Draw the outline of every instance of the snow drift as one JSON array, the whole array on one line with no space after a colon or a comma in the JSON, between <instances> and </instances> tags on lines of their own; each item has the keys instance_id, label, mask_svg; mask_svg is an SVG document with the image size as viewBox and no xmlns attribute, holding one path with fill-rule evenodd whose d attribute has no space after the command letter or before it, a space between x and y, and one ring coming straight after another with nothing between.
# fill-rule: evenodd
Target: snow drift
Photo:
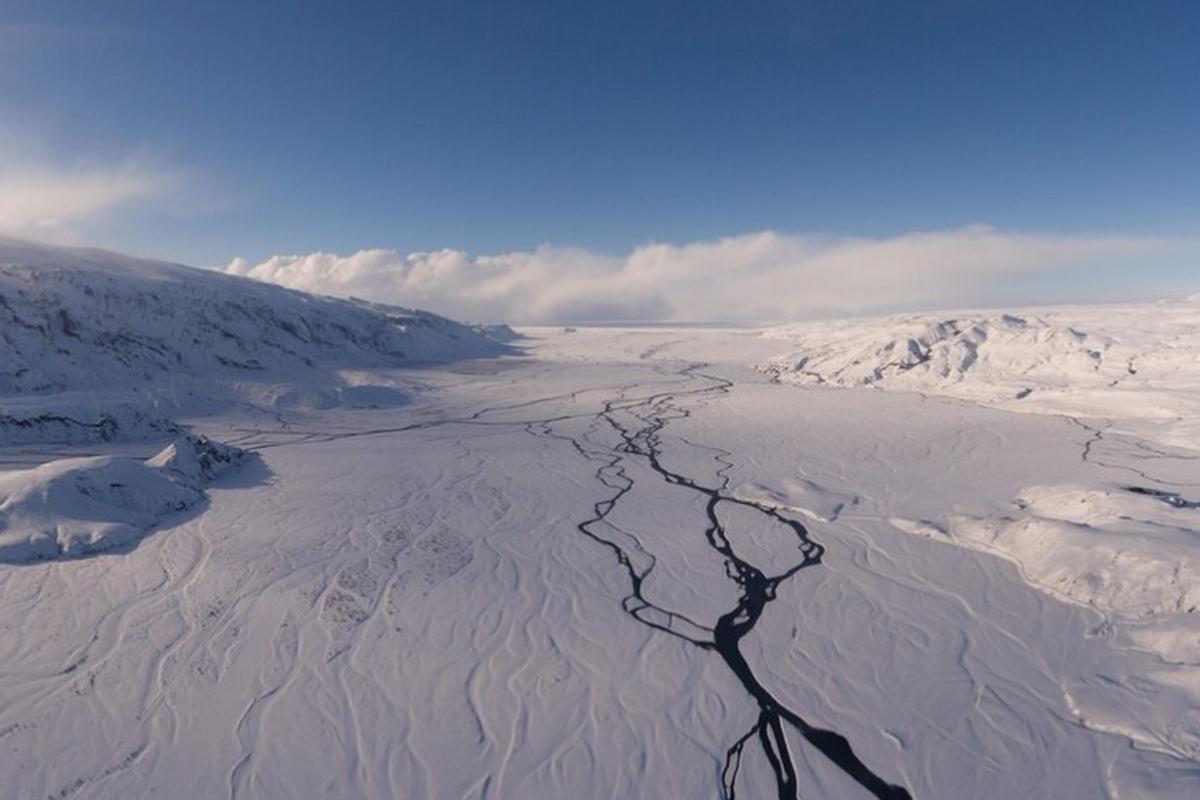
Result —
<instances>
[{"instance_id":1,"label":"snow drift","mask_svg":"<svg viewBox=\"0 0 1200 800\"><path fill-rule=\"evenodd\" d=\"M893 519L900 529L936 538L942 535L959 544L1001 554L1018 563L1026 577L1040 587L1067 600L1129 618L1143 619L1176 614L1195 614L1200 607L1200 513L1195 502L1175 493L1133 486L1066 486L1030 486L1014 499L1011 511L1003 516L950 515L947 526Z\"/></svg>"},{"instance_id":2,"label":"snow drift","mask_svg":"<svg viewBox=\"0 0 1200 800\"><path fill-rule=\"evenodd\" d=\"M1108 686L1098 692L1095 686L1064 691L1082 726L1130 737L1138 746L1194 761L1200 757L1200 689L1193 678L1200 654L1200 504L1192 496L1142 486L1112 485L1042 485L1025 488L1003 515L950 514L943 523L892 518L892 524L907 532L1002 556L1017 564L1024 579L1045 593L1100 612L1103 618L1088 634L1112 640L1116 646L1149 654L1148 665L1125 678L1105 676ZM1137 694L1153 699L1132 715L1120 707ZM1195 796L1186 792L1167 796Z\"/></svg>"}]
</instances>

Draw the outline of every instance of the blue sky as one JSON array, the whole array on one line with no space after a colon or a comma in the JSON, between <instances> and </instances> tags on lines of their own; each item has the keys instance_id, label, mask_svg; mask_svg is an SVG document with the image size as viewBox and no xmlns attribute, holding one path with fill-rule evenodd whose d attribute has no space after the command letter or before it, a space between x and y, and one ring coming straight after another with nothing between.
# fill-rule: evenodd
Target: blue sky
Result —
<instances>
[{"instance_id":1,"label":"blue sky","mask_svg":"<svg viewBox=\"0 0 1200 800\"><path fill-rule=\"evenodd\" d=\"M796 2L331 2L327 3L31 2L0 3L0 172L64 184L45 194L39 230L211 266L283 253L391 248L400 252L452 248L478 253L525 252L545 243L615 256L650 242L689 243L768 230L826 237L890 237L983 224L1026 233L1191 238L1200 214L1200 2L978 2L967 0ZM1139 261L1154 280L1186 283L1196 261L1170 250ZM96 202L54 205L74 180L90 177Z\"/></svg>"}]
</instances>

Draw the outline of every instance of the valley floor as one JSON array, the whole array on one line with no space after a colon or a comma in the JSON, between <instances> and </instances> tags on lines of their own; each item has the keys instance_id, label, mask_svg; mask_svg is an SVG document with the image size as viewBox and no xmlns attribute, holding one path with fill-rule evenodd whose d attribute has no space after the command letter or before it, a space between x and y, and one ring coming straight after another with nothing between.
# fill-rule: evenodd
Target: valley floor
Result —
<instances>
[{"instance_id":1,"label":"valley floor","mask_svg":"<svg viewBox=\"0 0 1200 800\"><path fill-rule=\"evenodd\" d=\"M1088 456L1095 434L1069 418L1004 412L920 395L782 385L752 367L780 348L747 330L584 329L530 331L525 356L390 373L415 400L399 407L194 419L197 431L259 454L261 461L213 483L207 508L174 520L127 550L74 560L0 566L0 796L16 798L546 798L811 797L834 798L1183 798L1200 796L1200 692L1193 668L1146 641L1144 624L1087 604L955 529L962 521L1020 521L1015 499L1030 487L1113 485L1157 466L1136 441L1107 436L1102 463ZM1184 488L1200 485L1200 462L1171 457L1169 479ZM1172 609L1170 632L1196 639L1185 609ZM3 455L12 464L37 460L28 449Z\"/></svg>"}]
</instances>

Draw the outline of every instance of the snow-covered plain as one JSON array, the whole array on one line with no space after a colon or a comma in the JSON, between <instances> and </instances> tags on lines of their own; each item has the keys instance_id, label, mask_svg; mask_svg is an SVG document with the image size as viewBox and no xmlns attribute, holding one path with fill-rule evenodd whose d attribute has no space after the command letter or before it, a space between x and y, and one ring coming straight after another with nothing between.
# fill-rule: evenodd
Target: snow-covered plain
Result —
<instances>
[{"instance_id":1,"label":"snow-covered plain","mask_svg":"<svg viewBox=\"0 0 1200 800\"><path fill-rule=\"evenodd\" d=\"M134 469L144 478L197 469L183 445L155 456L181 428L238 449L242 467L204 473L206 499L109 550L85 557L0 561L0 794L17 798L240 797L653 797L1186 798L1200 796L1200 641L1192 612L1200 455L1172 437L1170 420L1099 415L1065 405L1020 415L983 396L943 398L925 385L898 392L789 385L778 355L811 345L750 329L531 329L506 352L474 338L478 357L418 365L355 352L250 381L224 365L197 367L206 396L229 390L235 402L172 402L163 432L7 446L0 490L28 499L70 470ZM1189 372L1164 368L1149 392L1189 403ZM24 410L65 402L48 390L15 397ZM1145 347L1145 362L1171 355L1165 344ZM1158 325L1153 307L1128 325ZM1159 581L1166 562L1177 566L1175 583ZM106 398L135 394L128 381ZM56 393L86 391L85 378Z\"/></svg>"}]
</instances>

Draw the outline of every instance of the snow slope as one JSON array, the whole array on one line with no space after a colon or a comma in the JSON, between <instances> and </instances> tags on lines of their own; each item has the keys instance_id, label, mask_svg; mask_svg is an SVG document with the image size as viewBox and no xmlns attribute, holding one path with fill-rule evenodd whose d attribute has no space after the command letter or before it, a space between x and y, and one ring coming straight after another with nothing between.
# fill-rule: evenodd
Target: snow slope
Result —
<instances>
[{"instance_id":1,"label":"snow slope","mask_svg":"<svg viewBox=\"0 0 1200 800\"><path fill-rule=\"evenodd\" d=\"M1063 307L1001 313L962 312L784 325L763 334L792 349L763 362L760 368L782 381L809 386L871 387L952 397L1010 410L1052 413L1114 421L1120 430L1132 430L1166 444L1193 446L1200 440L1200 301L1190 299L1149 304L1102 307Z\"/></svg>"},{"instance_id":2,"label":"snow slope","mask_svg":"<svg viewBox=\"0 0 1200 800\"><path fill-rule=\"evenodd\" d=\"M178 376L242 378L255 375L292 374L321 366L392 365L402 361L421 361L495 354L502 350L490 339L471 328L427 312L310 295L216 272L131 258L101 251L68 249L0 240L0 306L5 344L0 363L0 394L122 387Z\"/></svg>"},{"instance_id":3,"label":"snow slope","mask_svg":"<svg viewBox=\"0 0 1200 800\"><path fill-rule=\"evenodd\" d=\"M170 433L170 417L182 407L240 399L269 403L287 391L263 386L297 385L323 405L354 401L369 391L348 391L337 370L495 355L506 351L505 345L478 329L425 312L348 300L319 297L217 272L134 258L98 250L57 247L0 239L0 441L97 441L125 435Z\"/></svg>"},{"instance_id":4,"label":"snow slope","mask_svg":"<svg viewBox=\"0 0 1200 800\"><path fill-rule=\"evenodd\" d=\"M129 544L158 524L164 517L191 509L205 499L204 485L244 459L245 452L198 436L183 436L149 460L103 456L54 460L33 469L0 473L0 563L20 563L51 558L83 556Z\"/></svg>"},{"instance_id":5,"label":"snow slope","mask_svg":"<svg viewBox=\"0 0 1200 800\"><path fill-rule=\"evenodd\" d=\"M1173 491L1138 487L1096 484L1025 487L1013 500L1007 514L996 516L950 513L943 525L927 521L892 520L903 530L997 553L1015 560L1031 582L1070 601L1143 622L1170 615L1194 615L1200 606L1200 504ZM1200 657L1199 635L1186 658Z\"/></svg>"},{"instance_id":6,"label":"snow slope","mask_svg":"<svg viewBox=\"0 0 1200 800\"><path fill-rule=\"evenodd\" d=\"M1072 711L1085 726L1122 733L1142 747L1200 762L1200 686L1194 681L1200 658L1200 504L1173 491L1099 483L1032 486L1022 489L1004 514L952 512L938 521L892 518L892 524L906 532L1001 556L1016 563L1025 581L1052 596L1099 611L1105 617L1088 634L1112 640L1116 647L1149 654L1143 665L1118 679L1107 675L1108 691L1097 692L1094 685L1070 694ZM1119 710L1132 694L1142 694L1137 713Z\"/></svg>"},{"instance_id":7,"label":"snow slope","mask_svg":"<svg viewBox=\"0 0 1200 800\"><path fill-rule=\"evenodd\" d=\"M512 337L512 330L464 325L426 312L308 295L225 274L94 250L56 247L0 239L0 445L94 444L141 439L176 441L150 460L108 455L51 460L25 471L0 473L0 563L91 554L131 543L172 514L199 506L215 466L241 462L240 450L186 435L181 416L209 413L238 404L273 413L278 409L399 406L409 399L394 383L375 381L365 370L505 353L510 349L495 337Z\"/></svg>"}]
</instances>

